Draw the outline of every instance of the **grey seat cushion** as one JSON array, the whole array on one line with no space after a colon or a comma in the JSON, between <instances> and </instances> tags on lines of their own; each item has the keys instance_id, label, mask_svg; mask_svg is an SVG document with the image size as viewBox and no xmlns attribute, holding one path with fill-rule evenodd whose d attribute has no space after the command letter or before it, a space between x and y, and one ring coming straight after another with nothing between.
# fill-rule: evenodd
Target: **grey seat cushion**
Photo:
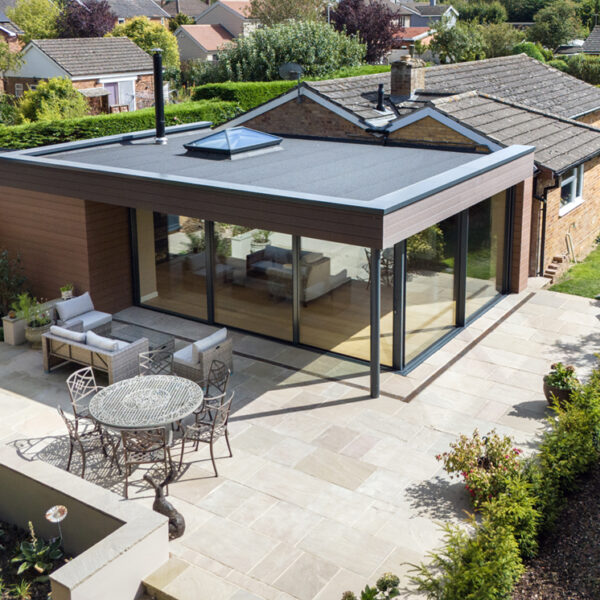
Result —
<instances>
[{"instance_id":1,"label":"grey seat cushion","mask_svg":"<svg viewBox=\"0 0 600 600\"><path fill-rule=\"evenodd\" d=\"M84 332L101 326L111 322L113 318L111 314L93 310L86 313L81 314L66 321L65 326L70 327L81 321Z\"/></svg>"}]
</instances>

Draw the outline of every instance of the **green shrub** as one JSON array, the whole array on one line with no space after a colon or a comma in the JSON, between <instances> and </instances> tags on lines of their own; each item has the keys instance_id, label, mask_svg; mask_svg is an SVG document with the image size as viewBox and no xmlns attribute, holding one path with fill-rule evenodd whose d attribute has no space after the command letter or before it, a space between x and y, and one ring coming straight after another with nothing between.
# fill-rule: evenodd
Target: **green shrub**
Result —
<instances>
[{"instance_id":1,"label":"green shrub","mask_svg":"<svg viewBox=\"0 0 600 600\"><path fill-rule=\"evenodd\" d=\"M569 66L564 60L560 59L554 59L550 61L549 60L548 65L554 68L564 72L569 72Z\"/></svg>"},{"instance_id":2,"label":"green shrub","mask_svg":"<svg viewBox=\"0 0 600 600\"><path fill-rule=\"evenodd\" d=\"M155 124L154 107L129 113L121 113L61 121L41 122L15 126L0 126L0 148L15 149L22 149L130 132L154 128ZM206 120L218 124L234 117L239 112L235 103L225 102L201 101L165 106L165 117L167 126Z\"/></svg>"},{"instance_id":3,"label":"green shrub","mask_svg":"<svg viewBox=\"0 0 600 600\"><path fill-rule=\"evenodd\" d=\"M267 101L287 91L295 85L296 81L272 81L270 82L228 82L202 85L196 88L192 95L192 100L199 100L217 98L224 101L236 102L244 112Z\"/></svg>"},{"instance_id":4,"label":"green shrub","mask_svg":"<svg viewBox=\"0 0 600 600\"><path fill-rule=\"evenodd\" d=\"M529 56L541 62L545 62L545 58L539 46L532 42L521 42L515 46L512 50L513 55L524 53Z\"/></svg>"},{"instance_id":5,"label":"green shrub","mask_svg":"<svg viewBox=\"0 0 600 600\"><path fill-rule=\"evenodd\" d=\"M370 587L368 584L361 593L360 600L389 600L399 596L400 592L398 587L400 582L399 578L395 575L391 573L386 573L377 580L375 587ZM346 591L342 596L342 600L358 600L356 595L351 591Z\"/></svg>"},{"instance_id":6,"label":"green shrub","mask_svg":"<svg viewBox=\"0 0 600 600\"><path fill-rule=\"evenodd\" d=\"M39 82L36 89L26 91L19 107L24 118L31 121L53 121L61 119L71 119L84 117L89 114L89 106L84 96L75 89L71 80L65 78L57 77L48 80Z\"/></svg>"},{"instance_id":7,"label":"green shrub","mask_svg":"<svg viewBox=\"0 0 600 600\"><path fill-rule=\"evenodd\" d=\"M0 97L0 124L9 125L14 125L19 123L22 121L22 117L18 108L17 102L15 97L7 94L2 94Z\"/></svg>"},{"instance_id":8,"label":"green shrub","mask_svg":"<svg viewBox=\"0 0 600 600\"><path fill-rule=\"evenodd\" d=\"M15 301L19 294L23 292L26 283L26 279L19 255L14 257L9 254L8 250L4 249L0 249L0 316L4 315L9 311L11 304Z\"/></svg>"},{"instance_id":9,"label":"green shrub","mask_svg":"<svg viewBox=\"0 0 600 600\"><path fill-rule=\"evenodd\" d=\"M504 6L498 0L493 0L490 2L460 2L453 5L459 13L460 20L471 22L475 21L481 24L490 23L499 23L507 21L507 12Z\"/></svg>"},{"instance_id":10,"label":"green shrub","mask_svg":"<svg viewBox=\"0 0 600 600\"><path fill-rule=\"evenodd\" d=\"M509 598L513 586L524 570L517 543L510 527L496 524L485 517L480 525L476 525L475 520L470 521L476 532L472 535L459 526L449 524L445 525L445 545L440 551L429 553L430 565L422 564L414 567L414 574L410 578L411 583L430 600L503 600Z\"/></svg>"},{"instance_id":11,"label":"green shrub","mask_svg":"<svg viewBox=\"0 0 600 600\"><path fill-rule=\"evenodd\" d=\"M569 68L568 73L593 85L600 85L600 57L596 56L591 56L577 55L568 58L566 61Z\"/></svg>"},{"instance_id":12,"label":"green shrub","mask_svg":"<svg viewBox=\"0 0 600 600\"><path fill-rule=\"evenodd\" d=\"M510 528L518 545L521 557L530 558L536 555L538 547L537 539L539 522L539 514L535 507L536 500L533 495L532 485L523 477L517 476L507 481L505 491L501 492L497 497L483 504L482 511L494 526L498 527L502 526Z\"/></svg>"}]
</instances>

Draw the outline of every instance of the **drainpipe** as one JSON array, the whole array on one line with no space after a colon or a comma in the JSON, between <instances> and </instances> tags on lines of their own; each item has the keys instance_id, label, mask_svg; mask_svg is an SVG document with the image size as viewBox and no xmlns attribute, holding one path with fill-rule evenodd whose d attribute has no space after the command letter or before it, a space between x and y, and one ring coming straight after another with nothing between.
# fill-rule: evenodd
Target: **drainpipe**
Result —
<instances>
[{"instance_id":1,"label":"drainpipe","mask_svg":"<svg viewBox=\"0 0 600 600\"><path fill-rule=\"evenodd\" d=\"M162 54L163 50L159 48L154 48L150 51L153 53L154 81L155 109L155 125L156 127L155 144L163 145L167 143L167 139L165 131L164 97L163 82Z\"/></svg>"},{"instance_id":2,"label":"drainpipe","mask_svg":"<svg viewBox=\"0 0 600 600\"><path fill-rule=\"evenodd\" d=\"M539 240L540 244L540 253L537 276L543 276L545 265L545 252L546 230L547 206L547 196L549 191L559 187L558 178L555 174L553 184L544 188L541 196L534 193L533 196L536 200L540 201L542 205L542 223L541 236ZM537 176L534 183L537 188Z\"/></svg>"}]
</instances>

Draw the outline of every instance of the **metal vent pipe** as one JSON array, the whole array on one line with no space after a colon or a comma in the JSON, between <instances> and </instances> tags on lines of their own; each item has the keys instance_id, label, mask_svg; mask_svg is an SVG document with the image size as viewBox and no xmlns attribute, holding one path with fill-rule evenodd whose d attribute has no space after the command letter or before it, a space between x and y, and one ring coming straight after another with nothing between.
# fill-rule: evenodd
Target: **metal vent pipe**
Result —
<instances>
[{"instance_id":1,"label":"metal vent pipe","mask_svg":"<svg viewBox=\"0 0 600 600\"><path fill-rule=\"evenodd\" d=\"M155 48L151 50L153 54L154 80L155 112L155 125L156 129L155 144L167 144L167 138L165 132L164 97L163 84L162 49Z\"/></svg>"}]
</instances>

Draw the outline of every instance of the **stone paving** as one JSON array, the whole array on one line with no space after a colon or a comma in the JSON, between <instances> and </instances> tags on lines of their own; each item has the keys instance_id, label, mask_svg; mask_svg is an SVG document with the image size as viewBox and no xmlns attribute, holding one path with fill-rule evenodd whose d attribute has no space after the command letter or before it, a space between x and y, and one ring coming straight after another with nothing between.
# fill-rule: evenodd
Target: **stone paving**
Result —
<instances>
[{"instance_id":1,"label":"stone paving","mask_svg":"<svg viewBox=\"0 0 600 600\"><path fill-rule=\"evenodd\" d=\"M573 363L582 376L589 372L600 343L600 302L531 288L520 295L508 296L408 376L383 373L381 398L368 398L368 371L363 364L298 349L245 334L233 333L235 353L232 386L236 393L230 428L234 457L228 459L224 442L217 443L219 478L214 478L207 449L185 453L182 473L170 487L170 499L188 521L185 536L171 543L172 561L154 580L174 598L298 600L338 600L345 589L357 591L384 572L393 570L406 583L407 563L419 562L441 542L440 520L460 520L470 505L461 484L449 481L434 457L461 433L495 430L513 436L526 453L533 450L548 413L542 391L542 376L556 359ZM54 405L70 406L64 382L73 365L44 375L39 354L24 347L0 346L0 441L11 445L27 460L45 460L65 469L67 441ZM115 318L158 328L180 336L179 343L208 334L212 327L132 307ZM123 495L123 480L100 454L85 477ZM129 501L151 503L153 496L136 473Z\"/></svg>"}]
</instances>

